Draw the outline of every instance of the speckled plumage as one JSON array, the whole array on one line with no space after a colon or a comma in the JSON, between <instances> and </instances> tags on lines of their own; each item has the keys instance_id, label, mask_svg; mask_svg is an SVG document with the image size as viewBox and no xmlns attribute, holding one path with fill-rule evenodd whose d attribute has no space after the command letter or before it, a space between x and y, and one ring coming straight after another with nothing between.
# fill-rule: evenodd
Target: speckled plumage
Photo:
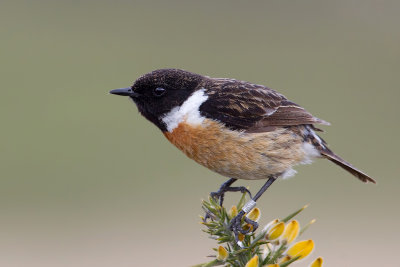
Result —
<instances>
[{"instance_id":1,"label":"speckled plumage","mask_svg":"<svg viewBox=\"0 0 400 267\"><path fill-rule=\"evenodd\" d=\"M270 130L272 126L286 126L310 124L330 124L313 116L303 108L285 98L282 94L262 85L253 84L248 82L231 79L209 78L199 85L205 88L210 100L206 102L199 109L204 116L223 122L227 127L237 130L244 130L248 132L262 132L266 130Z\"/></svg>"}]
</instances>

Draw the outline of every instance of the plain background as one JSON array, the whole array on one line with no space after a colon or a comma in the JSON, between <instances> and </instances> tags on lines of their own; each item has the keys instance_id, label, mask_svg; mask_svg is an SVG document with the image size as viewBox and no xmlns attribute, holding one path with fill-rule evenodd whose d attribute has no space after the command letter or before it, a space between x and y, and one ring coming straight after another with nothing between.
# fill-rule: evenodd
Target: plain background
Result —
<instances>
[{"instance_id":1,"label":"plain background","mask_svg":"<svg viewBox=\"0 0 400 267\"><path fill-rule=\"evenodd\" d=\"M306 266L314 257L323 256L327 266L398 266L399 236L399 147L400 1L343 0L337 1L168 1L5 1L0 2L0 91L0 266L19 267L188 266L206 261L215 243L202 232L199 220L201 199L217 188L225 179L189 160L166 140L156 128L139 115L135 107L127 99L107 94L110 89L129 86L137 77L154 69L170 67L180 68L215 77L230 77L266 85L279 91L317 116L333 123L322 136L338 154L377 179L378 185L365 185L328 161L319 160L311 166L301 166L295 178L277 183L261 198L262 224L285 215L310 202L310 207L298 218L303 225L313 218L318 220L303 237L316 240L314 255L296 266ZM255 192L262 182L240 182ZM230 194L228 204L237 200L238 196Z\"/></svg>"}]
</instances>

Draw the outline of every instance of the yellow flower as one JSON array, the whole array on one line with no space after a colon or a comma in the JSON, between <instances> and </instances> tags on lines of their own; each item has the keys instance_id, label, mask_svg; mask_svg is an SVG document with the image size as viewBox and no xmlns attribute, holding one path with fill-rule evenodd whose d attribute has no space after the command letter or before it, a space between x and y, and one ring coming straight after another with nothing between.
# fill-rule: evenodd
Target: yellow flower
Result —
<instances>
[{"instance_id":1,"label":"yellow flower","mask_svg":"<svg viewBox=\"0 0 400 267\"><path fill-rule=\"evenodd\" d=\"M251 219L249 220L257 221L260 217L261 213L259 209L258 208L254 208L254 209L250 211L247 215L247 218Z\"/></svg>"},{"instance_id":2,"label":"yellow flower","mask_svg":"<svg viewBox=\"0 0 400 267\"><path fill-rule=\"evenodd\" d=\"M323 260L322 257L320 257L316 259L310 266L311 267L322 267Z\"/></svg>"},{"instance_id":3,"label":"yellow flower","mask_svg":"<svg viewBox=\"0 0 400 267\"><path fill-rule=\"evenodd\" d=\"M221 261L224 261L228 256L228 252L224 247L220 246L218 248L218 254L217 259Z\"/></svg>"},{"instance_id":4,"label":"yellow flower","mask_svg":"<svg viewBox=\"0 0 400 267\"><path fill-rule=\"evenodd\" d=\"M245 235L241 233L238 234L238 239L239 241L243 241L245 237Z\"/></svg>"},{"instance_id":5,"label":"yellow flower","mask_svg":"<svg viewBox=\"0 0 400 267\"><path fill-rule=\"evenodd\" d=\"M299 221L293 220L292 221L288 223L283 234L283 240L289 243L293 242L295 240L299 233L300 226L298 222Z\"/></svg>"},{"instance_id":6,"label":"yellow flower","mask_svg":"<svg viewBox=\"0 0 400 267\"><path fill-rule=\"evenodd\" d=\"M280 222L271 227L267 232L266 237L267 240L274 240L280 237L283 232L285 228L285 226L283 222Z\"/></svg>"},{"instance_id":7,"label":"yellow flower","mask_svg":"<svg viewBox=\"0 0 400 267\"><path fill-rule=\"evenodd\" d=\"M294 258L300 256L299 260L309 255L312 251L314 247L314 243L313 240L305 240L303 241L299 241L289 248L286 254L292 258Z\"/></svg>"},{"instance_id":8,"label":"yellow flower","mask_svg":"<svg viewBox=\"0 0 400 267\"><path fill-rule=\"evenodd\" d=\"M252 226L254 225L248 224L247 224L242 227L243 229L243 230L247 231L252 232L254 227Z\"/></svg>"},{"instance_id":9,"label":"yellow flower","mask_svg":"<svg viewBox=\"0 0 400 267\"><path fill-rule=\"evenodd\" d=\"M256 254L254 257L249 260L245 266L246 267L257 267L259 266L259 262L258 257Z\"/></svg>"},{"instance_id":10,"label":"yellow flower","mask_svg":"<svg viewBox=\"0 0 400 267\"><path fill-rule=\"evenodd\" d=\"M279 264L270 264L268 265L266 266L268 267L279 267Z\"/></svg>"},{"instance_id":11,"label":"yellow flower","mask_svg":"<svg viewBox=\"0 0 400 267\"><path fill-rule=\"evenodd\" d=\"M230 218L234 218L236 215L237 217L238 211L236 206L232 206L229 212L229 216Z\"/></svg>"}]
</instances>

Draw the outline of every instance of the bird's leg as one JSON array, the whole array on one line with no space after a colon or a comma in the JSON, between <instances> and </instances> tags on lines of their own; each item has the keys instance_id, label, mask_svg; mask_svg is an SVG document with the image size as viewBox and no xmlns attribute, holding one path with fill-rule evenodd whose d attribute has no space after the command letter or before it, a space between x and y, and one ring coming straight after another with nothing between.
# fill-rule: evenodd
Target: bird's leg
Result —
<instances>
[{"instance_id":1,"label":"bird's leg","mask_svg":"<svg viewBox=\"0 0 400 267\"><path fill-rule=\"evenodd\" d=\"M261 196L269 187L276 179L276 177L271 175L267 181L257 193L254 197L245 204L242 209L238 214L238 215L231 220L230 227L234 234L237 242L239 241L238 237L239 233L243 234L247 234L252 230L250 229L244 230L241 225L243 216L245 222L253 226L253 230L251 231L255 231L258 227L258 223L249 219L250 218L244 217L245 214L249 212L256 206L256 202Z\"/></svg>"},{"instance_id":2,"label":"bird's leg","mask_svg":"<svg viewBox=\"0 0 400 267\"><path fill-rule=\"evenodd\" d=\"M211 197L219 199L219 203L221 207L222 205L224 200L224 196L226 192L236 192L241 191L239 192L243 193L247 192L251 199L251 194L249 190L243 186L237 187L231 187L231 185L238 179L232 178L231 178L222 184L217 192L212 192L210 193Z\"/></svg>"},{"instance_id":3,"label":"bird's leg","mask_svg":"<svg viewBox=\"0 0 400 267\"><path fill-rule=\"evenodd\" d=\"M250 198L252 197L252 196L249 190L246 188L242 186L238 187L231 187L231 185L238 179L232 178L231 178L222 184L217 192L211 192L210 195L211 197L219 199L219 203L221 207L222 205L224 200L224 196L226 192L237 192L239 191L243 193L246 192L249 194ZM204 222L211 218L210 214L206 211L206 213L203 219Z\"/></svg>"}]
</instances>

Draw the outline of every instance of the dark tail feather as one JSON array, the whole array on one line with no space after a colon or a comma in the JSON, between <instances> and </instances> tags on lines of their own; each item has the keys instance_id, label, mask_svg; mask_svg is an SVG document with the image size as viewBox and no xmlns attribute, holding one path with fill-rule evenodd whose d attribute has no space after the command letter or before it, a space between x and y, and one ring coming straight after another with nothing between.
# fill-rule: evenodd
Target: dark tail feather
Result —
<instances>
[{"instance_id":1,"label":"dark tail feather","mask_svg":"<svg viewBox=\"0 0 400 267\"><path fill-rule=\"evenodd\" d=\"M326 158L338 165L352 174L363 182L371 182L375 184L377 182L366 174L354 167L349 163L344 160L335 154L331 151L327 149L320 152Z\"/></svg>"}]
</instances>

